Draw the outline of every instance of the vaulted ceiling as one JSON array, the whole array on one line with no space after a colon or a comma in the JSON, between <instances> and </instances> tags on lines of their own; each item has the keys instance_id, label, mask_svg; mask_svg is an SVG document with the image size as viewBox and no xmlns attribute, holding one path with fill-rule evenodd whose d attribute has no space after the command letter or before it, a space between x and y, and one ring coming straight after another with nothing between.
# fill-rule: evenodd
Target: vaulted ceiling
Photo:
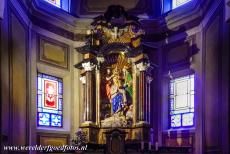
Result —
<instances>
[{"instance_id":1,"label":"vaulted ceiling","mask_svg":"<svg viewBox=\"0 0 230 154\"><path fill-rule=\"evenodd\" d=\"M134 14L139 15L143 15L154 16L154 14L156 14L157 9L154 8L159 5L157 1L157 0L114 0L77 0L79 1L74 0L76 1L71 1L72 8L71 9L74 14L78 16L88 15L99 14L105 12L106 9L111 5L120 5L124 7L126 11L131 12Z\"/></svg>"},{"instance_id":2,"label":"vaulted ceiling","mask_svg":"<svg viewBox=\"0 0 230 154\"><path fill-rule=\"evenodd\" d=\"M193 0L191 5L184 6L169 12L162 14L161 11L161 0L71 0L71 8L70 14L64 11L54 7L50 7L41 0L23 0L17 2L22 5L33 24L34 24L50 31L57 33L66 37L73 40L81 40L86 31L90 25L93 18L104 13L108 6L112 5L122 5L128 13L139 17L142 25L146 32L145 40L157 41L163 39L167 34L167 36L182 32L195 26L199 25L203 18L213 1L211 0Z\"/></svg>"}]
</instances>

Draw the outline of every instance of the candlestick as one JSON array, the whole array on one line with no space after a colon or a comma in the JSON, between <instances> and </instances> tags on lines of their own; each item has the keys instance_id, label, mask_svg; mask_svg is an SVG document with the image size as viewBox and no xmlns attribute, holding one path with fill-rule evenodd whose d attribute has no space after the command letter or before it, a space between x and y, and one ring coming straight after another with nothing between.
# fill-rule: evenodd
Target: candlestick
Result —
<instances>
[{"instance_id":1,"label":"candlestick","mask_svg":"<svg viewBox=\"0 0 230 154\"><path fill-rule=\"evenodd\" d=\"M151 142L149 142L148 146L148 150L151 150Z\"/></svg>"},{"instance_id":2,"label":"candlestick","mask_svg":"<svg viewBox=\"0 0 230 154\"><path fill-rule=\"evenodd\" d=\"M96 40L96 45L100 45L100 41L98 40Z\"/></svg>"},{"instance_id":3,"label":"candlestick","mask_svg":"<svg viewBox=\"0 0 230 154\"><path fill-rule=\"evenodd\" d=\"M92 34L91 33L91 30L87 30L86 33L88 35Z\"/></svg>"},{"instance_id":4,"label":"candlestick","mask_svg":"<svg viewBox=\"0 0 230 154\"><path fill-rule=\"evenodd\" d=\"M145 142L141 141L141 150L144 150L144 143Z\"/></svg>"},{"instance_id":5,"label":"candlestick","mask_svg":"<svg viewBox=\"0 0 230 154\"><path fill-rule=\"evenodd\" d=\"M155 144L155 150L158 151L158 147L159 145L157 141Z\"/></svg>"}]
</instances>

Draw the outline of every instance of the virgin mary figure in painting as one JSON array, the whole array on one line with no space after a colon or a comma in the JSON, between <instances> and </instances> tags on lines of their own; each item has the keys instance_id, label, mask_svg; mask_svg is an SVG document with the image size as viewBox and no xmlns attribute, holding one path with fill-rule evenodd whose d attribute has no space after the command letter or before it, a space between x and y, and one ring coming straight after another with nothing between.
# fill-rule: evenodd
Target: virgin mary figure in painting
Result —
<instances>
[{"instance_id":1,"label":"virgin mary figure in painting","mask_svg":"<svg viewBox=\"0 0 230 154\"><path fill-rule=\"evenodd\" d=\"M110 101L112 105L112 113L116 113L120 111L125 105L127 101L126 96L125 90L123 89L121 81L119 77L119 73L117 68L115 68L113 72L112 79L112 83L110 91L111 97Z\"/></svg>"}]
</instances>

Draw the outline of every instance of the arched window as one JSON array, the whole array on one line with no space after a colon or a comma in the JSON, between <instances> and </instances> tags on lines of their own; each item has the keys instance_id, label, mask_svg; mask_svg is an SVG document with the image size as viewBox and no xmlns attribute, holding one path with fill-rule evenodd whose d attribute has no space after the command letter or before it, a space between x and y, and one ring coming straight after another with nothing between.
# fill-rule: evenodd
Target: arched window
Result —
<instances>
[{"instance_id":1,"label":"arched window","mask_svg":"<svg viewBox=\"0 0 230 154\"><path fill-rule=\"evenodd\" d=\"M62 79L52 76L46 74L38 73L37 80L37 126L59 127L63 127L63 83Z\"/></svg>"},{"instance_id":2,"label":"arched window","mask_svg":"<svg viewBox=\"0 0 230 154\"><path fill-rule=\"evenodd\" d=\"M54 6L62 9L68 12L69 12L70 4L70 0L43 0L46 2Z\"/></svg>"},{"instance_id":3,"label":"arched window","mask_svg":"<svg viewBox=\"0 0 230 154\"><path fill-rule=\"evenodd\" d=\"M191 126L194 126L194 93L195 95L194 88L194 74L190 75L189 75L177 78L170 80L169 89L169 95L170 121L170 128L193 127Z\"/></svg>"}]
</instances>

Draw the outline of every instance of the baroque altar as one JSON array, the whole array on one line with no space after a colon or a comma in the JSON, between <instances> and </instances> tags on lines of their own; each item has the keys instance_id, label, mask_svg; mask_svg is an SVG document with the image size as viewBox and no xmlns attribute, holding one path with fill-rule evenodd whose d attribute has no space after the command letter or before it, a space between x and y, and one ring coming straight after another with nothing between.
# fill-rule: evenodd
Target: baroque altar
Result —
<instances>
[{"instance_id":1,"label":"baroque altar","mask_svg":"<svg viewBox=\"0 0 230 154\"><path fill-rule=\"evenodd\" d=\"M81 74L80 80L82 81L82 95L83 115L81 129L86 132L88 143L104 144L106 141L105 133L116 128L124 131L126 135L125 139L138 141L149 142L150 138L150 117L151 113L150 106L150 86L153 78L151 73L154 68L149 58L142 45L142 38L145 33L137 17L129 15L122 6L110 6L104 15L99 16L95 18L91 25L91 27L87 32L85 45L76 49L79 53L83 54L83 60L74 66L79 69Z\"/></svg>"}]
</instances>

